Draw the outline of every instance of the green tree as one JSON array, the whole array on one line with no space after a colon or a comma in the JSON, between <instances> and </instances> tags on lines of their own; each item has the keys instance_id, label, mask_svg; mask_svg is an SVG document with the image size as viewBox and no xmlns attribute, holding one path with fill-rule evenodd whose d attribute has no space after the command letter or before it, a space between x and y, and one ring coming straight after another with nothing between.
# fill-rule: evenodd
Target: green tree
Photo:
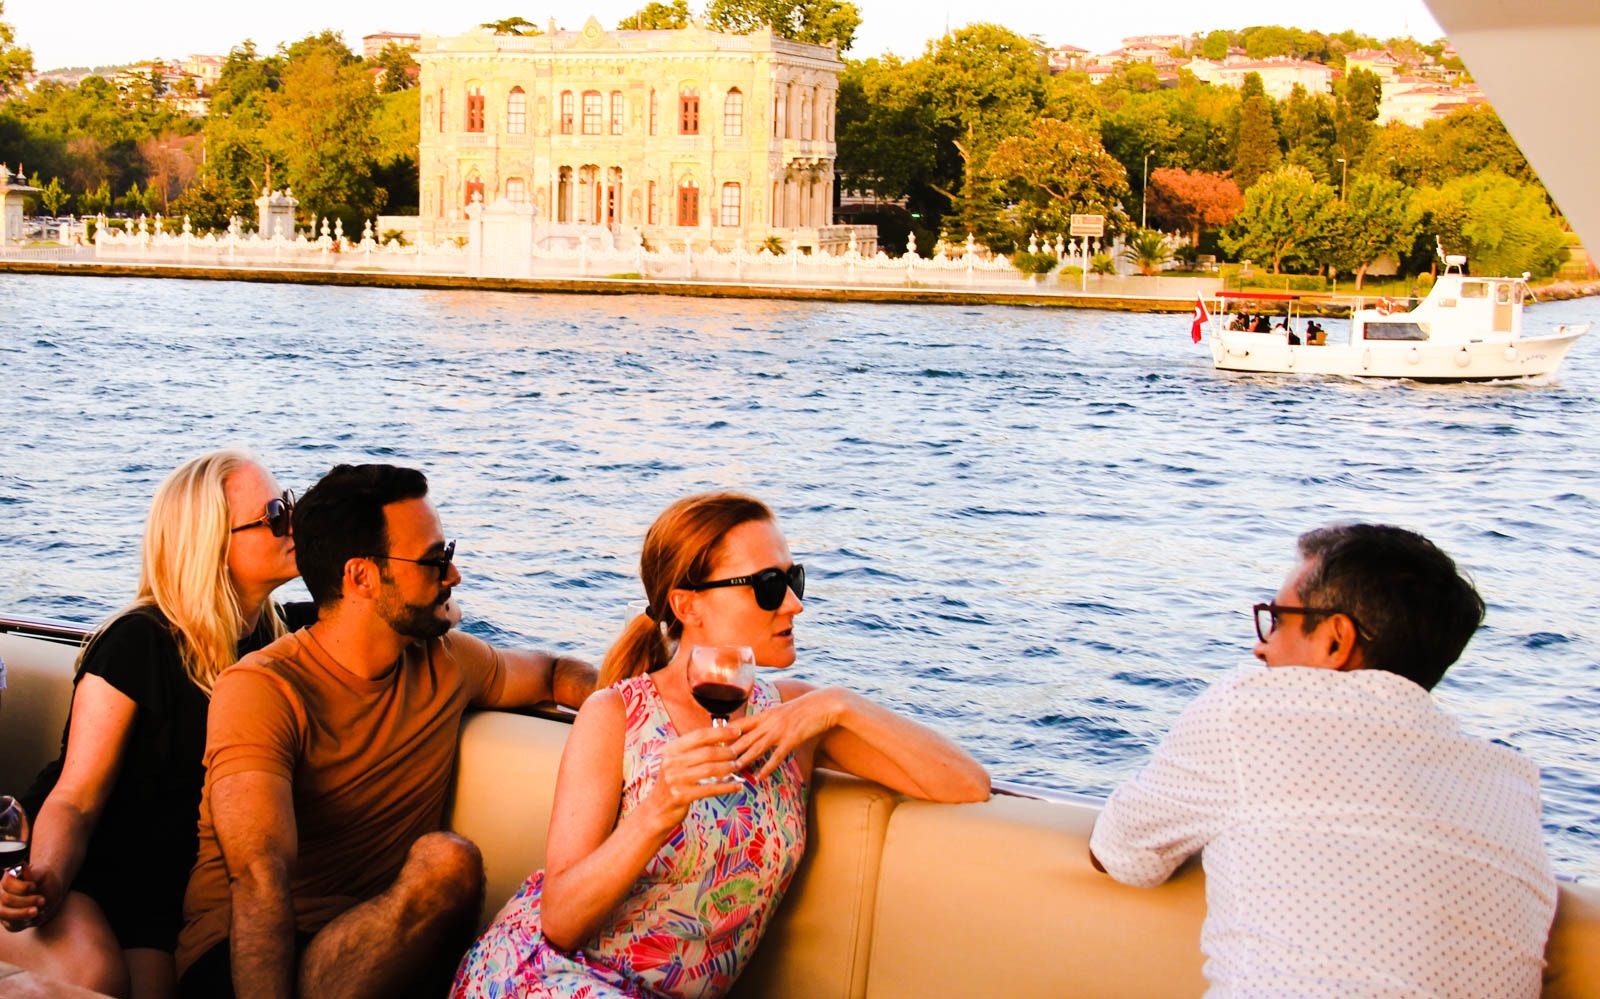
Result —
<instances>
[{"instance_id":1,"label":"green tree","mask_svg":"<svg viewBox=\"0 0 1600 999\"><path fill-rule=\"evenodd\" d=\"M0 20L0 100L11 96L33 70L31 50L17 45L13 28L6 21ZM0 0L0 18L4 13L4 2Z\"/></svg>"},{"instance_id":2,"label":"green tree","mask_svg":"<svg viewBox=\"0 0 1600 999\"><path fill-rule=\"evenodd\" d=\"M71 196L62 185L59 178L53 176L47 184L42 186L39 198L47 214L52 217L57 216L61 213L61 209L70 201Z\"/></svg>"},{"instance_id":3,"label":"green tree","mask_svg":"<svg viewBox=\"0 0 1600 999\"><path fill-rule=\"evenodd\" d=\"M244 217L251 214L252 203L211 177L206 177L189 187L168 206L173 217L188 217L197 232L225 230L234 216Z\"/></svg>"},{"instance_id":4,"label":"green tree","mask_svg":"<svg viewBox=\"0 0 1600 999\"><path fill-rule=\"evenodd\" d=\"M1301 85L1296 85L1280 107L1281 140L1287 149L1286 161L1306 167L1319 181L1328 182L1333 178L1333 166L1337 158L1333 150L1337 140L1334 100L1326 94L1310 95Z\"/></svg>"},{"instance_id":5,"label":"green tree","mask_svg":"<svg viewBox=\"0 0 1600 999\"><path fill-rule=\"evenodd\" d=\"M113 199L108 181L103 178L94 190L87 190L78 197L81 210L84 215L93 215L111 210Z\"/></svg>"},{"instance_id":6,"label":"green tree","mask_svg":"<svg viewBox=\"0 0 1600 999\"><path fill-rule=\"evenodd\" d=\"M419 80L412 73L419 68L410 48L390 43L375 57L374 64L383 71L378 89L380 93L387 94L414 88Z\"/></svg>"},{"instance_id":7,"label":"green tree","mask_svg":"<svg viewBox=\"0 0 1600 999\"><path fill-rule=\"evenodd\" d=\"M1381 256L1390 255L1400 260L1415 243L1419 218L1410 189L1400 182L1362 173L1353 177L1346 197L1331 214L1324 260L1337 270L1355 274L1357 292L1362 289L1367 269Z\"/></svg>"},{"instance_id":8,"label":"green tree","mask_svg":"<svg viewBox=\"0 0 1600 999\"><path fill-rule=\"evenodd\" d=\"M1351 71L1337 87L1337 98L1335 124L1339 154L1351 162L1356 162L1363 154L1373 135L1382 95L1381 79L1374 73L1360 68Z\"/></svg>"},{"instance_id":9,"label":"green tree","mask_svg":"<svg viewBox=\"0 0 1600 999\"><path fill-rule=\"evenodd\" d=\"M706 10L707 22L716 30L735 33L751 33L769 25L779 37L816 44L836 43L840 52L848 51L861 22L860 9L848 0L711 0Z\"/></svg>"},{"instance_id":10,"label":"green tree","mask_svg":"<svg viewBox=\"0 0 1600 999\"><path fill-rule=\"evenodd\" d=\"M1443 194L1464 204L1466 212L1461 234L1472 273L1484 275L1515 275L1526 271L1539 278L1551 276L1567 259L1564 228L1551 210L1542 189L1498 173L1486 172L1456 179L1443 186ZM1446 251L1457 252L1447 241Z\"/></svg>"},{"instance_id":11,"label":"green tree","mask_svg":"<svg viewBox=\"0 0 1600 999\"><path fill-rule=\"evenodd\" d=\"M975 234L992 249L1003 253L1026 243L1029 233L1065 234L1073 213L1104 214L1114 227L1125 224L1126 216L1120 205L1129 195L1125 168L1104 150L1095 134L1071 122L1043 118L1035 121L1026 133L1003 139L988 157L978 176L979 183L998 196L993 201L1010 206L1007 211L983 218Z\"/></svg>"},{"instance_id":12,"label":"green tree","mask_svg":"<svg viewBox=\"0 0 1600 999\"><path fill-rule=\"evenodd\" d=\"M371 124L378 101L366 71L357 62L344 63L336 52L324 44L292 45L283 70L280 89L267 99L268 127L258 138L276 163L283 166L283 180L293 188L304 212L314 216L331 214L339 205L349 206L361 214L374 214L382 205L371 177L376 144Z\"/></svg>"},{"instance_id":13,"label":"green tree","mask_svg":"<svg viewBox=\"0 0 1600 999\"><path fill-rule=\"evenodd\" d=\"M657 0L651 0L646 6L620 21L616 27L620 30L676 30L688 27L691 15L687 0L673 0L669 3L662 3Z\"/></svg>"},{"instance_id":14,"label":"green tree","mask_svg":"<svg viewBox=\"0 0 1600 999\"><path fill-rule=\"evenodd\" d=\"M1221 61L1226 58L1230 45L1229 32L1221 30L1213 30L1207 34L1201 46L1200 55L1207 60L1216 61Z\"/></svg>"},{"instance_id":15,"label":"green tree","mask_svg":"<svg viewBox=\"0 0 1600 999\"><path fill-rule=\"evenodd\" d=\"M1221 240L1222 248L1236 257L1271 261L1272 273L1279 274L1284 263L1308 262L1328 229L1331 213L1336 204L1336 193L1329 185L1321 184L1303 167L1285 165L1264 176L1245 192L1245 205Z\"/></svg>"},{"instance_id":16,"label":"green tree","mask_svg":"<svg viewBox=\"0 0 1600 999\"><path fill-rule=\"evenodd\" d=\"M1232 166L1233 177L1242 189L1248 189L1260 177L1273 169L1281 158L1278 132L1274 122L1270 100L1262 90L1259 74L1249 73L1242 91L1243 98L1239 114L1238 136Z\"/></svg>"},{"instance_id":17,"label":"green tree","mask_svg":"<svg viewBox=\"0 0 1600 999\"><path fill-rule=\"evenodd\" d=\"M514 16L480 24L480 27L491 30L495 35L529 36L540 36L544 32L531 22L520 16Z\"/></svg>"}]
</instances>

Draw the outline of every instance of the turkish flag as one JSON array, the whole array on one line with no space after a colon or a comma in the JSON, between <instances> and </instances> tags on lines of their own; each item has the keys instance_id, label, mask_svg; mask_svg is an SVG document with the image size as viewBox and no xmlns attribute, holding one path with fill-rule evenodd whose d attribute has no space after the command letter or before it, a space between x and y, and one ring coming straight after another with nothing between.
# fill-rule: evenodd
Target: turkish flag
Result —
<instances>
[{"instance_id":1,"label":"turkish flag","mask_svg":"<svg viewBox=\"0 0 1600 999\"><path fill-rule=\"evenodd\" d=\"M1195 344L1201 342L1202 336L1202 327L1210 318L1203 301L1203 297L1197 294L1194 316L1191 332L1192 339Z\"/></svg>"}]
</instances>

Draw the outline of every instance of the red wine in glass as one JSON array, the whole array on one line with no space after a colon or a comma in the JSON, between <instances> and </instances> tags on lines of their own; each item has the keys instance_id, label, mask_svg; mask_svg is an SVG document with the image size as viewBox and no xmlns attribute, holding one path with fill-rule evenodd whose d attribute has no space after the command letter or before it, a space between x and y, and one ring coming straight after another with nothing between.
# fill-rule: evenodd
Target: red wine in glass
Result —
<instances>
[{"instance_id":1,"label":"red wine in glass","mask_svg":"<svg viewBox=\"0 0 1600 999\"><path fill-rule=\"evenodd\" d=\"M15 877L21 877L22 868L28 863L29 843L29 824L27 815L20 802L9 796L0 796L0 869Z\"/></svg>"},{"instance_id":2,"label":"red wine in glass","mask_svg":"<svg viewBox=\"0 0 1600 999\"><path fill-rule=\"evenodd\" d=\"M753 650L747 646L694 646L689 650L688 677L692 694L698 703L710 714L713 728L727 727L730 715L746 703L754 682L755 664ZM744 782L742 777L732 773L728 780ZM701 783L716 782L714 777Z\"/></svg>"}]
</instances>

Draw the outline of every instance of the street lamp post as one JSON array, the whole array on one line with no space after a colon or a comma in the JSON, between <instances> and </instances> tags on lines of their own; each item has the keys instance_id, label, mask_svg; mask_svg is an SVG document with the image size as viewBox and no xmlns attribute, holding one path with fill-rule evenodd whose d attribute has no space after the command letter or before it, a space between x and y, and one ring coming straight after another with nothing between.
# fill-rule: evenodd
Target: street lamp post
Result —
<instances>
[{"instance_id":1,"label":"street lamp post","mask_svg":"<svg viewBox=\"0 0 1600 999\"><path fill-rule=\"evenodd\" d=\"M1340 200L1342 204L1345 201L1346 195L1348 164L1347 158L1340 157L1336 161L1341 164L1341 191Z\"/></svg>"},{"instance_id":2,"label":"street lamp post","mask_svg":"<svg viewBox=\"0 0 1600 999\"><path fill-rule=\"evenodd\" d=\"M1150 152L1147 151L1144 158L1143 176L1141 198L1141 230L1147 228L1148 174Z\"/></svg>"}]
</instances>

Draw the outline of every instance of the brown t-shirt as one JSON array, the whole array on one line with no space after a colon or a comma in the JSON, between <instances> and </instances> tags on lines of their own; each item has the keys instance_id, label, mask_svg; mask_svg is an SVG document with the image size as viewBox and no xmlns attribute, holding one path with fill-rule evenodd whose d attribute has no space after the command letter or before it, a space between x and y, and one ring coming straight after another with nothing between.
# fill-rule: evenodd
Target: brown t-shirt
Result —
<instances>
[{"instance_id":1,"label":"brown t-shirt","mask_svg":"<svg viewBox=\"0 0 1600 999\"><path fill-rule=\"evenodd\" d=\"M277 774L291 780L299 850L290 880L296 929L314 933L347 909L386 890L400 870L409 847L418 837L441 828L446 793L455 761L460 720L467 706L497 699L506 675L500 654L482 641L452 630L440 639L409 645L395 668L377 680L366 680L342 668L305 629L286 636L227 669L215 683L208 722L205 781L199 816L199 852L184 902L185 923L176 954L180 974L210 948L230 936L231 899L228 875L212 823L212 795L215 782L242 771Z\"/></svg>"}]
</instances>

